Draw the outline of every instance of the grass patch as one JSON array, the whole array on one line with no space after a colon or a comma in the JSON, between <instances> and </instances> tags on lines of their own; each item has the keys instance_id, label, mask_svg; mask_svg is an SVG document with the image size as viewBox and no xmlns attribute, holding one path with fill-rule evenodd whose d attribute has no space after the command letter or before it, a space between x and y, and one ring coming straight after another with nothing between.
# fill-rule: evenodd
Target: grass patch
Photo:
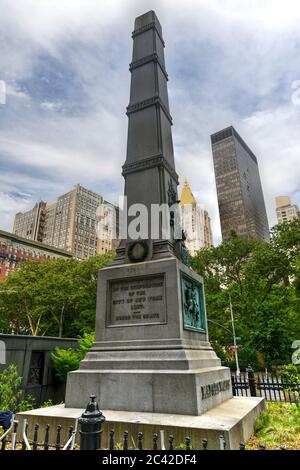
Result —
<instances>
[{"instance_id":1,"label":"grass patch","mask_svg":"<svg viewBox=\"0 0 300 470\"><path fill-rule=\"evenodd\" d=\"M280 449L281 446L284 446L290 450L300 450L300 404L292 404L280 402L274 403L267 403L267 412L262 412L255 424L255 434L248 442L246 446L246 450L257 450L260 443L264 444L267 450L273 450Z\"/></svg>"}]
</instances>

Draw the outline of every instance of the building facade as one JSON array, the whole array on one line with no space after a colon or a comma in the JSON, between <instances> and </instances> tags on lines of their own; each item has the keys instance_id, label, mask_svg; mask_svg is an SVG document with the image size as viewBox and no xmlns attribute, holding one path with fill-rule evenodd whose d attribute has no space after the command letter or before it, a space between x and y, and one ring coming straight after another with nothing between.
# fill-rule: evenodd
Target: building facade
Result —
<instances>
[{"instance_id":1,"label":"building facade","mask_svg":"<svg viewBox=\"0 0 300 470\"><path fill-rule=\"evenodd\" d=\"M297 205L293 204L289 196L279 196L277 197L276 198L276 211L277 219L279 224L291 221L295 219L300 219L300 213L299 208Z\"/></svg>"},{"instance_id":2,"label":"building facade","mask_svg":"<svg viewBox=\"0 0 300 470\"><path fill-rule=\"evenodd\" d=\"M210 218L207 210L204 210L204 247L208 247L213 246L213 238L211 226L211 220Z\"/></svg>"},{"instance_id":3,"label":"building facade","mask_svg":"<svg viewBox=\"0 0 300 470\"><path fill-rule=\"evenodd\" d=\"M179 206L180 204L181 224L186 236L186 245L191 255L195 255L201 248L213 246L213 242L210 219L208 213L204 208L205 207L199 205L193 194L187 181L185 181L182 191Z\"/></svg>"},{"instance_id":4,"label":"building facade","mask_svg":"<svg viewBox=\"0 0 300 470\"><path fill-rule=\"evenodd\" d=\"M103 247L98 239L97 230L99 222L97 219L97 210L104 202L103 197L96 193L85 188L78 184L70 191L63 195L58 197L57 200L51 203L43 203L40 217L36 215L37 209L37 205L30 211L23 214L19 212L16 216L14 226L14 233L27 237L35 237L39 234L39 240L47 244L73 253L76 258L83 259L114 249L114 240L105 240ZM38 238L30 238L36 240Z\"/></svg>"},{"instance_id":5,"label":"building facade","mask_svg":"<svg viewBox=\"0 0 300 470\"><path fill-rule=\"evenodd\" d=\"M64 249L73 253L78 259L86 259L97 254L96 214L98 206L102 204L103 200L102 196L77 184L71 191L57 198L56 202L47 205L44 235L43 241L48 244Z\"/></svg>"},{"instance_id":6,"label":"building facade","mask_svg":"<svg viewBox=\"0 0 300 470\"><path fill-rule=\"evenodd\" d=\"M35 204L34 208L24 213L17 213L14 221L13 232L21 237L32 240L43 241L43 234L45 218L46 210L46 203L42 201Z\"/></svg>"},{"instance_id":7,"label":"building facade","mask_svg":"<svg viewBox=\"0 0 300 470\"><path fill-rule=\"evenodd\" d=\"M223 240L228 238L232 231L239 235L265 240L269 240L269 228L263 193L260 179L257 158L232 126L212 135L211 138L217 193L222 234Z\"/></svg>"},{"instance_id":8,"label":"building facade","mask_svg":"<svg viewBox=\"0 0 300 470\"><path fill-rule=\"evenodd\" d=\"M118 237L119 229L119 208L112 204L106 201L102 201L104 202L99 207L96 214L97 226L97 237L98 241L97 250L98 254L104 254L116 250L119 243Z\"/></svg>"},{"instance_id":9,"label":"building facade","mask_svg":"<svg viewBox=\"0 0 300 470\"><path fill-rule=\"evenodd\" d=\"M21 262L32 261L42 263L44 260L62 258L72 258L72 254L65 251L48 246L43 243L20 237L8 232L0 230L0 281L2 280L12 272L18 270Z\"/></svg>"}]
</instances>

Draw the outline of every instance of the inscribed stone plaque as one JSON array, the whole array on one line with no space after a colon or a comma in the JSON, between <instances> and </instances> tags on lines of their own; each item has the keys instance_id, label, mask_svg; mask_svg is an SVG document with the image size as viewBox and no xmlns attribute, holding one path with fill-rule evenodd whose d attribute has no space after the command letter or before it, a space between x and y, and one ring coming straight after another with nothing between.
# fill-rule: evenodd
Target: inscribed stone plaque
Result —
<instances>
[{"instance_id":1,"label":"inscribed stone plaque","mask_svg":"<svg viewBox=\"0 0 300 470\"><path fill-rule=\"evenodd\" d=\"M166 323L166 310L165 287L165 282L164 275L158 275L156 276L151 276L119 280L114 280L109 283L109 294L108 298L109 304L107 322L107 327L125 325L129 326L145 324L162 323Z\"/></svg>"}]
</instances>

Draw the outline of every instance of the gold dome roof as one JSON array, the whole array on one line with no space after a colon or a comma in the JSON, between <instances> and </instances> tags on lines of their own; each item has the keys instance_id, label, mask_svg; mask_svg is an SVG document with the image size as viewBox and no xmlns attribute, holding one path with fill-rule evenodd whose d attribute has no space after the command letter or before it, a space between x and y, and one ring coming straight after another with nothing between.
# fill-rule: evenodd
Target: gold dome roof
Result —
<instances>
[{"instance_id":1,"label":"gold dome roof","mask_svg":"<svg viewBox=\"0 0 300 470\"><path fill-rule=\"evenodd\" d=\"M194 205L196 204L196 200L191 190L187 180L185 180L181 194L180 201L180 205L181 207L185 205L190 204Z\"/></svg>"}]
</instances>

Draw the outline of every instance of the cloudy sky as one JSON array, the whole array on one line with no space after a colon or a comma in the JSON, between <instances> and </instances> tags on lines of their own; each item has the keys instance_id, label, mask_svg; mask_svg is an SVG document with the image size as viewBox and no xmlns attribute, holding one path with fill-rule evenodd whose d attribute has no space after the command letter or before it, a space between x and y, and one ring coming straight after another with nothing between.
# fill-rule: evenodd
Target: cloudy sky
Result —
<instances>
[{"instance_id":1,"label":"cloudy sky","mask_svg":"<svg viewBox=\"0 0 300 470\"><path fill-rule=\"evenodd\" d=\"M170 107L174 122L173 133L177 171L182 181L187 177L198 200L207 207L212 218L215 242L221 238L209 134L233 124L257 156L270 225L275 225L275 195L290 195L300 206L300 2L296 0L13 0L0 0L0 79L6 82L7 95L6 104L0 106L0 229L11 230L15 212L27 210L39 199L50 201L79 183L99 193L114 203L123 192L123 182L120 172L125 159L127 124L125 112L129 97L130 75L128 68L131 57L133 21L135 17L151 9L155 10L162 24L166 48L166 65L169 76Z\"/></svg>"}]
</instances>

